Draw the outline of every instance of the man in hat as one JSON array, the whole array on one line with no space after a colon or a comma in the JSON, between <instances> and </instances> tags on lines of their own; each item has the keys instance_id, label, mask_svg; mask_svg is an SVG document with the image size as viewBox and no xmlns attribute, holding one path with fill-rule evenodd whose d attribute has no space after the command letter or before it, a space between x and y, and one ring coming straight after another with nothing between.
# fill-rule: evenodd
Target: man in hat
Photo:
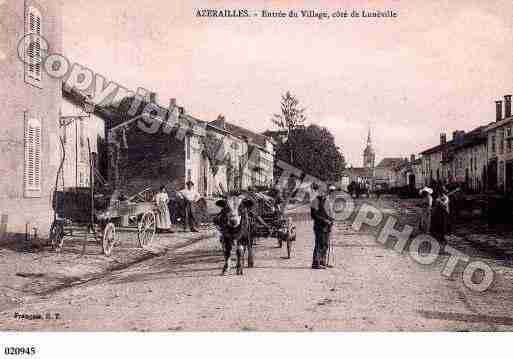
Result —
<instances>
[{"instance_id":1,"label":"man in hat","mask_svg":"<svg viewBox=\"0 0 513 359\"><path fill-rule=\"evenodd\" d=\"M321 193L311 202L311 216L314 223L313 227L315 238L315 243L313 252L312 269L324 269L329 266L327 258L330 237L335 218L334 217L334 204L336 193L336 188L332 185L328 187L328 195Z\"/></svg>"},{"instance_id":2,"label":"man in hat","mask_svg":"<svg viewBox=\"0 0 513 359\"><path fill-rule=\"evenodd\" d=\"M196 222L194 216L192 209L192 204L197 202L201 197L199 193L194 189L194 183L190 180L186 182L186 189L183 189L180 193L184 200L185 210L184 227L184 231L186 231L188 225L191 232L199 232L195 227Z\"/></svg>"},{"instance_id":3,"label":"man in hat","mask_svg":"<svg viewBox=\"0 0 513 359\"><path fill-rule=\"evenodd\" d=\"M431 226L431 217L433 202L433 190L426 186L420 190L420 194L423 198L422 206L422 210L420 222L420 230L425 233L429 234Z\"/></svg>"}]
</instances>

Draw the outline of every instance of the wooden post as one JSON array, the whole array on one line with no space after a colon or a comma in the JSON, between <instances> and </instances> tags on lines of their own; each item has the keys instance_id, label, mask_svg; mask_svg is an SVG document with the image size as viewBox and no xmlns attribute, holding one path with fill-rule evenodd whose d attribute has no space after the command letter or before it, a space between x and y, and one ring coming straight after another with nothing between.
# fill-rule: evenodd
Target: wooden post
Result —
<instances>
[{"instance_id":1,"label":"wooden post","mask_svg":"<svg viewBox=\"0 0 513 359\"><path fill-rule=\"evenodd\" d=\"M94 165L91 150L90 144L90 140L89 138L87 139L89 158L89 176L90 198L90 204L91 208L90 217L90 226L94 233L94 214L95 210L94 201L94 192L95 186L94 175L93 170L94 172Z\"/></svg>"}]
</instances>

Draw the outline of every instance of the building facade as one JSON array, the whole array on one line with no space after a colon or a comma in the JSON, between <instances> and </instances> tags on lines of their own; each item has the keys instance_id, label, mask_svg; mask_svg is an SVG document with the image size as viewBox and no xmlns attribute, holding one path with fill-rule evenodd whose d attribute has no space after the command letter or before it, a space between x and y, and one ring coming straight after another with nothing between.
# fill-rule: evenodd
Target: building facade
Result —
<instances>
[{"instance_id":1,"label":"building facade","mask_svg":"<svg viewBox=\"0 0 513 359\"><path fill-rule=\"evenodd\" d=\"M15 234L47 236L53 218L52 199L58 165L59 152L59 112L61 93L60 81L47 76L42 65L44 45L40 36L44 37L53 53L62 53L62 27L61 2L57 0L38 1L34 0L5 0L0 3L0 16L2 27L0 34L0 77L3 81L0 90L0 105L2 109L2 129L0 129L0 194L1 232L2 236ZM18 57L18 46L21 41L22 54L23 60ZM22 43L26 35L31 36L32 41Z\"/></svg>"},{"instance_id":2,"label":"building facade","mask_svg":"<svg viewBox=\"0 0 513 359\"><path fill-rule=\"evenodd\" d=\"M487 185L488 189L509 193L513 192L513 137L512 133L513 123L513 118L511 112L511 95L504 95L504 115L503 112L503 101L496 101L496 121L488 126L485 130L486 134L488 170L487 177Z\"/></svg>"},{"instance_id":3,"label":"building facade","mask_svg":"<svg viewBox=\"0 0 513 359\"><path fill-rule=\"evenodd\" d=\"M386 188L393 188L398 186L397 181L397 177L396 168L403 164L406 160L400 157L386 157L381 160L374 170L374 179L375 183Z\"/></svg>"}]
</instances>

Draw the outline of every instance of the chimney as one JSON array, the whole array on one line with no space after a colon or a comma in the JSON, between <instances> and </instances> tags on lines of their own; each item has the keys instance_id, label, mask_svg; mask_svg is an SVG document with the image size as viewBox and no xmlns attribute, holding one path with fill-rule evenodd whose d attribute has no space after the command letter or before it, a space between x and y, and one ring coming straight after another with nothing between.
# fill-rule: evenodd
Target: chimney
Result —
<instances>
[{"instance_id":1,"label":"chimney","mask_svg":"<svg viewBox=\"0 0 513 359\"><path fill-rule=\"evenodd\" d=\"M171 98L169 101L169 109L170 111L176 107L176 98Z\"/></svg>"},{"instance_id":2,"label":"chimney","mask_svg":"<svg viewBox=\"0 0 513 359\"><path fill-rule=\"evenodd\" d=\"M511 101L512 95L506 95L504 96L505 108L505 118L511 117Z\"/></svg>"},{"instance_id":3,"label":"chimney","mask_svg":"<svg viewBox=\"0 0 513 359\"><path fill-rule=\"evenodd\" d=\"M412 163L415 162L416 157L415 154L411 154L410 158L410 162Z\"/></svg>"},{"instance_id":4,"label":"chimney","mask_svg":"<svg viewBox=\"0 0 513 359\"><path fill-rule=\"evenodd\" d=\"M154 103L156 104L157 102L157 94L154 92L150 92L149 97L149 102Z\"/></svg>"},{"instance_id":5,"label":"chimney","mask_svg":"<svg viewBox=\"0 0 513 359\"><path fill-rule=\"evenodd\" d=\"M502 120L502 101L498 100L500 101L495 101L496 103L496 121L498 122Z\"/></svg>"},{"instance_id":6,"label":"chimney","mask_svg":"<svg viewBox=\"0 0 513 359\"><path fill-rule=\"evenodd\" d=\"M440 144L443 145L447 143L447 137L445 133L441 133L440 136Z\"/></svg>"},{"instance_id":7,"label":"chimney","mask_svg":"<svg viewBox=\"0 0 513 359\"><path fill-rule=\"evenodd\" d=\"M224 115L220 114L217 119L219 127L223 129L225 129L226 128L225 123L225 119Z\"/></svg>"}]
</instances>

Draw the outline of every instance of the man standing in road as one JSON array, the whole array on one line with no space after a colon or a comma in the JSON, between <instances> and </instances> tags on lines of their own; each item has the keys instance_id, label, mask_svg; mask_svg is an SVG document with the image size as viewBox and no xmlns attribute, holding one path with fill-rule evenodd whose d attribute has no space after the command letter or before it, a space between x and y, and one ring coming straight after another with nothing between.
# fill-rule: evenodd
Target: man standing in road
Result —
<instances>
[{"instance_id":1,"label":"man standing in road","mask_svg":"<svg viewBox=\"0 0 513 359\"><path fill-rule=\"evenodd\" d=\"M184 227L184 231L186 231L188 225L191 232L199 232L195 227L195 220L194 215L192 209L192 204L197 202L201 197L199 193L194 189L194 183L190 180L186 182L186 189L183 189L180 193L184 199L185 210Z\"/></svg>"},{"instance_id":2,"label":"man standing in road","mask_svg":"<svg viewBox=\"0 0 513 359\"><path fill-rule=\"evenodd\" d=\"M334 221L334 204L336 187L331 185L329 186L327 195L320 193L311 203L311 216L314 222L313 227L315 238L315 242L313 254L312 269L324 269L327 267L331 267L327 260L327 256L329 248L329 242L332 228Z\"/></svg>"}]
</instances>

